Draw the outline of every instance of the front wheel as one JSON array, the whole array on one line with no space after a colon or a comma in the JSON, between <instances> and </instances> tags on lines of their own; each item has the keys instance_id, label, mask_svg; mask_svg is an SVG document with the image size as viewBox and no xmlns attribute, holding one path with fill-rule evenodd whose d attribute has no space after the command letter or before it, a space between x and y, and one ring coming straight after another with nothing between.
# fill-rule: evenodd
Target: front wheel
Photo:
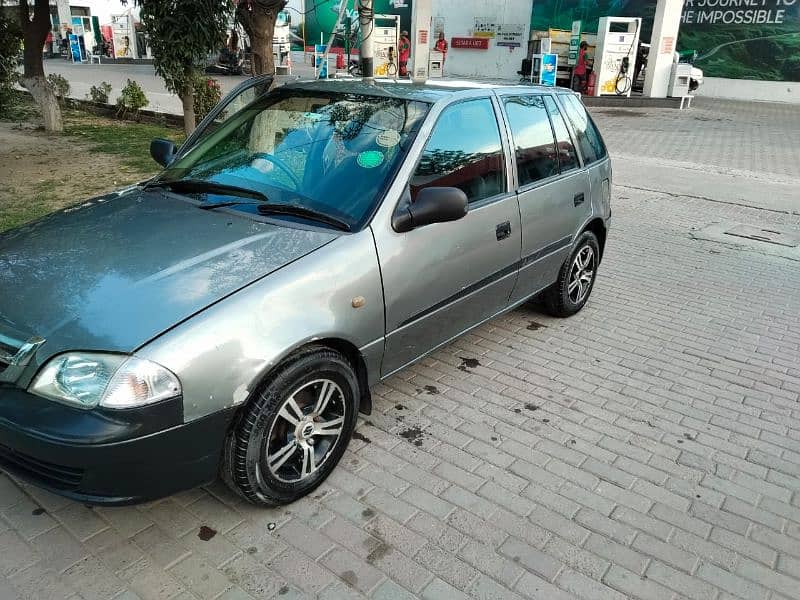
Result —
<instances>
[{"instance_id":1,"label":"front wheel","mask_svg":"<svg viewBox=\"0 0 800 600\"><path fill-rule=\"evenodd\" d=\"M324 481L341 458L353 433L357 418L359 391L358 380L349 363L341 354L327 348L311 347L289 359L249 401L228 438L222 475L228 485L236 492L253 503L268 506L287 504L307 495Z\"/></svg>"},{"instance_id":2,"label":"front wheel","mask_svg":"<svg viewBox=\"0 0 800 600\"><path fill-rule=\"evenodd\" d=\"M546 290L543 297L545 306L550 314L557 317L568 317L580 311L587 302L595 281L600 255L599 246L596 236L590 230L581 234L571 254L561 267L556 283Z\"/></svg>"}]
</instances>

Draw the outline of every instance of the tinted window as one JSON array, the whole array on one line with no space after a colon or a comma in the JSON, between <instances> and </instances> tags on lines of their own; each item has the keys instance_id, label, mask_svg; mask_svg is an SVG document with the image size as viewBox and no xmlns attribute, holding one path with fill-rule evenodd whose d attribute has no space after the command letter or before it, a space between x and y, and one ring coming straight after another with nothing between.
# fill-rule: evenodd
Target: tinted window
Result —
<instances>
[{"instance_id":1,"label":"tinted window","mask_svg":"<svg viewBox=\"0 0 800 600\"><path fill-rule=\"evenodd\" d=\"M566 116L571 122L576 138L586 165L606 157L606 150L601 137L596 127L588 115L583 105L576 96L564 94L560 98L565 108Z\"/></svg>"},{"instance_id":2,"label":"tinted window","mask_svg":"<svg viewBox=\"0 0 800 600\"><path fill-rule=\"evenodd\" d=\"M552 129L543 98L539 96L506 97L505 104L515 148L519 186L523 186L554 175L558 174L559 168Z\"/></svg>"},{"instance_id":3,"label":"tinted window","mask_svg":"<svg viewBox=\"0 0 800 600\"><path fill-rule=\"evenodd\" d=\"M544 101L551 119L555 135L561 173L578 168L579 165L575 148L568 130L561 114L552 97L545 96Z\"/></svg>"},{"instance_id":4,"label":"tinted window","mask_svg":"<svg viewBox=\"0 0 800 600\"><path fill-rule=\"evenodd\" d=\"M437 122L410 183L413 201L421 189L428 187L456 187L465 192L469 201L474 202L506 192L504 158L496 118L490 99L463 102L445 109Z\"/></svg>"}]
</instances>

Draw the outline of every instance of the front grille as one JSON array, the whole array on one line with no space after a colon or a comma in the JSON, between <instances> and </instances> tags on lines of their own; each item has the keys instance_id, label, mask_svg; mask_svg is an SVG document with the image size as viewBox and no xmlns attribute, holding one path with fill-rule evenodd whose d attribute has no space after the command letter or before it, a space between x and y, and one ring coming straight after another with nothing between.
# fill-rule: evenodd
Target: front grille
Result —
<instances>
[{"instance_id":1,"label":"front grille","mask_svg":"<svg viewBox=\"0 0 800 600\"><path fill-rule=\"evenodd\" d=\"M83 479L84 470L45 462L14 450L0 444L0 465L12 471L58 489L75 489Z\"/></svg>"}]
</instances>

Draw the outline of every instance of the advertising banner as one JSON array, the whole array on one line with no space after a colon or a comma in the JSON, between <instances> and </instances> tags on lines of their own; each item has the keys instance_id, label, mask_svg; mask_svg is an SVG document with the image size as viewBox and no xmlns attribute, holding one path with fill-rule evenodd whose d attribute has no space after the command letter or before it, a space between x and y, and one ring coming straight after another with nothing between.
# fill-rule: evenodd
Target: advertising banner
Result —
<instances>
[{"instance_id":1,"label":"advertising banner","mask_svg":"<svg viewBox=\"0 0 800 600\"><path fill-rule=\"evenodd\" d=\"M555 86L556 82L558 55L554 53L548 53L546 54L542 54L541 60L540 79L540 84L547 86Z\"/></svg>"},{"instance_id":2,"label":"advertising banner","mask_svg":"<svg viewBox=\"0 0 800 600\"><path fill-rule=\"evenodd\" d=\"M298 36L304 37L306 46L310 47L320 43L321 35L323 40L327 41L336 23L340 7L340 0L317 0L313 3L306 2L308 12L302 18L302 23L298 23ZM400 31L411 31L411 10L412 0L374 0L374 14L394 14L400 16ZM357 3L349 0L343 23L348 16L352 25L351 45L358 49L358 13L354 7ZM342 48L345 44L345 27L342 23L332 46ZM293 22L298 17L292 15Z\"/></svg>"},{"instance_id":3,"label":"advertising banner","mask_svg":"<svg viewBox=\"0 0 800 600\"><path fill-rule=\"evenodd\" d=\"M703 70L705 76L778 81L800 81L800 0L685 0L680 31L676 45L678 52L695 54L694 64ZM570 31L574 20L581 20L583 32L596 32L598 19L603 16L643 17L641 41L648 44L651 35L657 0L534 0L530 27L535 30L546 30L551 27ZM659 53L661 47L650 51Z\"/></svg>"}]
</instances>

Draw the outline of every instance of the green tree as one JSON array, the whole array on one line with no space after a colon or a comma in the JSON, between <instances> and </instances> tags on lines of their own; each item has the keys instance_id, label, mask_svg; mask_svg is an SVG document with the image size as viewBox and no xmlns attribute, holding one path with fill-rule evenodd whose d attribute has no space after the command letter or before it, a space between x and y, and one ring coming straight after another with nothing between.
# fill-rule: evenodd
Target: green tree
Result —
<instances>
[{"instance_id":1,"label":"green tree","mask_svg":"<svg viewBox=\"0 0 800 600\"><path fill-rule=\"evenodd\" d=\"M19 20L23 35L24 47L24 70L21 80L22 85L30 92L41 112L45 129L49 131L59 132L63 130L62 113L56 96L49 85L45 77L43 63L43 45L51 26L49 0L35 0L32 15L28 0L19 0Z\"/></svg>"},{"instance_id":2,"label":"green tree","mask_svg":"<svg viewBox=\"0 0 800 600\"><path fill-rule=\"evenodd\" d=\"M0 12L0 115L13 103L13 95L14 85L17 79L16 67L17 63L17 56L20 48L21 32L16 22L8 18Z\"/></svg>"},{"instance_id":3,"label":"green tree","mask_svg":"<svg viewBox=\"0 0 800 600\"><path fill-rule=\"evenodd\" d=\"M233 12L232 0L137 0L141 7L140 17L147 33L154 57L155 70L163 79L167 88L182 99L185 133L190 134L196 126L194 106L194 81L199 72L199 66L209 53L218 51L224 44L228 20Z\"/></svg>"},{"instance_id":4,"label":"green tree","mask_svg":"<svg viewBox=\"0 0 800 600\"><path fill-rule=\"evenodd\" d=\"M242 25L249 38L252 52L252 71L254 75L275 73L275 66L273 54L273 45L274 29L278 13L284 9L287 4L287 0L240 0L237 5L236 18Z\"/></svg>"}]
</instances>

